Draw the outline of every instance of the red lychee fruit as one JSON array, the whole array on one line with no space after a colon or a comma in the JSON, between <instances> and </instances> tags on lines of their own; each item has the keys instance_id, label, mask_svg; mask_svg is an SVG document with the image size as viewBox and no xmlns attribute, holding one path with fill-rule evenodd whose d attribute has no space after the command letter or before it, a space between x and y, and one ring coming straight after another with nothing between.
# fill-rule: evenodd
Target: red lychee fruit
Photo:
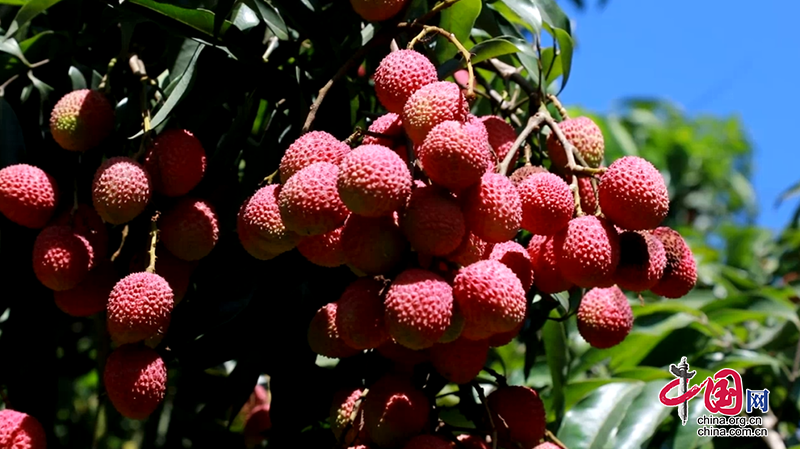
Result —
<instances>
[{"instance_id":1,"label":"red lychee fruit","mask_svg":"<svg viewBox=\"0 0 800 449\"><path fill-rule=\"evenodd\" d=\"M453 309L450 324L445 332L438 341L438 343L451 343L460 337L465 323L464 318L455 302L453 304Z\"/></svg>"},{"instance_id":2,"label":"red lychee fruit","mask_svg":"<svg viewBox=\"0 0 800 449\"><path fill-rule=\"evenodd\" d=\"M389 216L395 211L404 206L411 192L412 178L407 166L399 156L389 148L379 145L361 145L347 154L339 165L339 172L337 180L338 193L342 201L352 213L368 217Z\"/></svg>"},{"instance_id":3,"label":"red lychee fruit","mask_svg":"<svg viewBox=\"0 0 800 449\"><path fill-rule=\"evenodd\" d=\"M62 291L74 288L84 280L93 266L94 255L91 246L87 240L76 234L67 226L49 226L41 231L34 242L33 253L33 270L38 280L44 285L54 291Z\"/></svg>"},{"instance_id":4,"label":"red lychee fruit","mask_svg":"<svg viewBox=\"0 0 800 449\"><path fill-rule=\"evenodd\" d=\"M489 346L495 348L504 346L512 342L519 334L524 326L525 320L523 320L519 325L512 330L508 332L499 333L495 334L488 338L488 342Z\"/></svg>"},{"instance_id":5,"label":"red lychee fruit","mask_svg":"<svg viewBox=\"0 0 800 449\"><path fill-rule=\"evenodd\" d=\"M485 438L474 435L462 434L457 437L458 444L457 449L489 449L492 447L485 442Z\"/></svg>"},{"instance_id":6,"label":"red lychee fruit","mask_svg":"<svg viewBox=\"0 0 800 449\"><path fill-rule=\"evenodd\" d=\"M418 435L407 442L403 447L403 449L454 449L454 444L451 442L440 437L432 435Z\"/></svg>"},{"instance_id":7,"label":"red lychee fruit","mask_svg":"<svg viewBox=\"0 0 800 449\"><path fill-rule=\"evenodd\" d=\"M519 230L522 222L522 204L517 190L508 178L498 173L485 173L477 183L459 195L467 227L472 232L487 242L494 243L504 242L513 238Z\"/></svg>"},{"instance_id":8,"label":"red lychee fruit","mask_svg":"<svg viewBox=\"0 0 800 449\"><path fill-rule=\"evenodd\" d=\"M412 385L406 377L391 375L387 375L380 379L371 386L364 402L365 415L367 428L371 438L379 447L396 448L401 446L410 439L424 431L428 422L429 412L429 401L423 393Z\"/></svg>"},{"instance_id":9,"label":"red lychee fruit","mask_svg":"<svg viewBox=\"0 0 800 449\"><path fill-rule=\"evenodd\" d=\"M552 294L568 290L573 287L572 283L565 279L558 267L556 251L554 245L554 236L540 236L534 235L529 242L527 249L530 256L535 276L534 283L539 291L546 294Z\"/></svg>"},{"instance_id":10,"label":"red lychee fruit","mask_svg":"<svg viewBox=\"0 0 800 449\"><path fill-rule=\"evenodd\" d=\"M453 283L453 295L465 320L465 326L461 336L469 339L478 340L487 338L494 334L512 330L525 318L526 304L525 292L519 279L510 268L497 260L483 260L463 268L457 274Z\"/></svg>"},{"instance_id":11,"label":"red lychee fruit","mask_svg":"<svg viewBox=\"0 0 800 449\"><path fill-rule=\"evenodd\" d=\"M321 162L327 162L338 166L342 159L350 150L349 146L345 143L340 141L330 134L323 131L312 131L303 135L293 142L286 151L281 160L279 167L281 183L285 184L288 179L297 172L306 167L314 163Z\"/></svg>"},{"instance_id":12,"label":"red lychee fruit","mask_svg":"<svg viewBox=\"0 0 800 449\"><path fill-rule=\"evenodd\" d=\"M171 197L181 196L186 194L199 184L203 177L206 169L206 153L201 143L190 131L183 129L169 129L158 135L154 140L152 146L145 155L144 165L151 177L155 191Z\"/></svg>"},{"instance_id":13,"label":"red lychee fruit","mask_svg":"<svg viewBox=\"0 0 800 449\"><path fill-rule=\"evenodd\" d=\"M79 204L78 208L72 213L71 209L63 213L54 220L52 224L57 225L70 226L76 234L86 239L91 245L95 257L100 258L106 257L108 252L108 235L107 230L101 218L92 207L85 204Z\"/></svg>"},{"instance_id":14,"label":"red lychee fruit","mask_svg":"<svg viewBox=\"0 0 800 449\"><path fill-rule=\"evenodd\" d=\"M494 246L489 254L488 259L500 261L514 272L521 282L523 289L527 292L533 284L534 280L534 271L530 256L526 248L514 241L506 241L508 242L499 243Z\"/></svg>"},{"instance_id":15,"label":"red lychee fruit","mask_svg":"<svg viewBox=\"0 0 800 449\"><path fill-rule=\"evenodd\" d=\"M171 253L182 260L191 261L199 260L207 256L213 249L219 239L219 226L217 216L214 207L205 200L187 197L181 199L174 207L165 214L160 223L161 238L164 245Z\"/></svg>"},{"instance_id":16,"label":"red lychee fruit","mask_svg":"<svg viewBox=\"0 0 800 449\"><path fill-rule=\"evenodd\" d=\"M261 260L267 260L292 249L297 245L301 237L294 232L287 229L281 217L278 202L281 185L273 184L262 187L243 203L238 213L237 222L237 230L240 242L246 251L255 258Z\"/></svg>"},{"instance_id":17,"label":"red lychee fruit","mask_svg":"<svg viewBox=\"0 0 800 449\"><path fill-rule=\"evenodd\" d=\"M331 231L342 225L349 212L339 196L337 188L338 167L328 162L319 162L310 165L295 173L282 187L278 196L278 203L281 217L286 228L302 236L323 234Z\"/></svg>"},{"instance_id":18,"label":"red lychee fruit","mask_svg":"<svg viewBox=\"0 0 800 449\"><path fill-rule=\"evenodd\" d=\"M124 416L131 419L142 420L146 418L155 411L164 398L166 390L167 378L167 369L165 363L155 350L139 345L122 345L112 352L107 359L103 377L105 387L112 405Z\"/></svg>"},{"instance_id":19,"label":"red lychee fruit","mask_svg":"<svg viewBox=\"0 0 800 449\"><path fill-rule=\"evenodd\" d=\"M422 87L438 81L437 69L430 60L422 54L412 50L401 49L390 53L381 61L374 74L376 96L383 106L390 112L400 114L406 102L412 94ZM363 3L369 3L369 0L359 0ZM371 3L381 3L374 0ZM381 0L385 3L390 0ZM395 3L404 3L396 0Z\"/></svg>"},{"instance_id":20,"label":"red lychee fruit","mask_svg":"<svg viewBox=\"0 0 800 449\"><path fill-rule=\"evenodd\" d=\"M553 443L549 442L544 442L534 447L534 449L561 449L561 447Z\"/></svg>"},{"instance_id":21,"label":"red lychee fruit","mask_svg":"<svg viewBox=\"0 0 800 449\"><path fill-rule=\"evenodd\" d=\"M453 289L441 276L426 270L411 268L400 273L393 281L386 295L385 304L387 328L391 337L398 343L408 348L417 350L431 347L440 339L450 325L453 308Z\"/></svg>"},{"instance_id":22,"label":"red lychee fruit","mask_svg":"<svg viewBox=\"0 0 800 449\"><path fill-rule=\"evenodd\" d=\"M480 117L480 118L487 130L489 143L500 161L504 160L517 138L516 132L512 126L501 117L494 115ZM519 150L514 157L515 159L519 156Z\"/></svg>"},{"instance_id":23,"label":"red lychee fruit","mask_svg":"<svg viewBox=\"0 0 800 449\"><path fill-rule=\"evenodd\" d=\"M337 302L336 325L340 337L350 347L361 350L377 348L389 339L384 318L384 302L381 294L384 287L383 283L372 278L360 278L348 286Z\"/></svg>"},{"instance_id":24,"label":"red lychee fruit","mask_svg":"<svg viewBox=\"0 0 800 449\"><path fill-rule=\"evenodd\" d=\"M465 69L460 69L453 73L453 77L456 83L463 88L466 89L468 85L469 81L469 72Z\"/></svg>"},{"instance_id":25,"label":"red lychee fruit","mask_svg":"<svg viewBox=\"0 0 800 449\"><path fill-rule=\"evenodd\" d=\"M152 182L150 176L140 164L128 157L113 157L103 162L94 175L92 190L92 199L94 207L97 212L104 221L113 224L123 224L132 220L144 211L151 198L152 192Z\"/></svg>"},{"instance_id":26,"label":"red lychee fruit","mask_svg":"<svg viewBox=\"0 0 800 449\"><path fill-rule=\"evenodd\" d=\"M487 251L491 249L492 246L474 234L470 232L464 238L462 242L455 251L445 256L447 260L462 266L466 266L483 259L487 256Z\"/></svg>"},{"instance_id":27,"label":"red lychee fruit","mask_svg":"<svg viewBox=\"0 0 800 449\"><path fill-rule=\"evenodd\" d=\"M620 248L620 261L614 275L614 282L621 288L636 292L649 290L662 278L667 262L666 254L663 245L659 239L647 231L626 231L619 234Z\"/></svg>"},{"instance_id":28,"label":"red lychee fruit","mask_svg":"<svg viewBox=\"0 0 800 449\"><path fill-rule=\"evenodd\" d=\"M595 168L599 167L603 160L604 154L604 139L601 131L597 125L588 117L582 116L562 121L559 125L567 140L574 145L586 163L591 167ZM554 166L561 168L567 167L567 157L563 147L553 132L547 137L547 147L549 155Z\"/></svg>"},{"instance_id":29,"label":"red lychee fruit","mask_svg":"<svg viewBox=\"0 0 800 449\"><path fill-rule=\"evenodd\" d=\"M368 218L353 214L348 217L342 231L342 246L346 262L350 265L369 275L376 275L389 272L398 266L408 249L408 243L399 228L391 217Z\"/></svg>"},{"instance_id":30,"label":"red lychee fruit","mask_svg":"<svg viewBox=\"0 0 800 449\"><path fill-rule=\"evenodd\" d=\"M552 235L566 227L573 215L575 206L573 195L569 186L557 175L550 173L537 173L528 177L517 186L522 205L522 227L533 234L544 235Z\"/></svg>"},{"instance_id":31,"label":"red lychee fruit","mask_svg":"<svg viewBox=\"0 0 800 449\"><path fill-rule=\"evenodd\" d=\"M439 374L449 381L458 384L464 384L473 380L484 367L489 349L488 340L471 340L461 337L450 343L434 345L430 351L431 362Z\"/></svg>"},{"instance_id":32,"label":"red lychee fruit","mask_svg":"<svg viewBox=\"0 0 800 449\"><path fill-rule=\"evenodd\" d=\"M619 237L616 230L607 220L593 216L584 216L573 219L569 222L568 226L555 235L553 244L556 252L558 268L565 279L582 288L603 287L613 285L613 275L619 263L620 256Z\"/></svg>"},{"instance_id":33,"label":"red lychee fruit","mask_svg":"<svg viewBox=\"0 0 800 449\"><path fill-rule=\"evenodd\" d=\"M669 210L669 194L663 178L657 169L649 162L641 157L631 156L626 156L613 162L599 180L598 197L600 206L605 216L616 225L627 230L642 230L653 229L659 226L666 217Z\"/></svg>"},{"instance_id":34,"label":"red lychee fruit","mask_svg":"<svg viewBox=\"0 0 800 449\"><path fill-rule=\"evenodd\" d=\"M353 356L360 351L348 346L340 337L336 323L337 309L338 305L335 303L329 303L318 310L310 322L307 337L309 345L313 352L326 357L333 358L341 358Z\"/></svg>"},{"instance_id":35,"label":"red lychee fruit","mask_svg":"<svg viewBox=\"0 0 800 449\"><path fill-rule=\"evenodd\" d=\"M467 132L466 124L453 120L446 120L436 125L428 133L418 151L419 158L425 172L434 183L455 191L460 191L478 182L486 171L486 162L488 158L487 147L481 144L478 138L474 134Z\"/></svg>"},{"instance_id":36,"label":"red lychee fruit","mask_svg":"<svg viewBox=\"0 0 800 449\"><path fill-rule=\"evenodd\" d=\"M72 289L54 292L54 300L58 308L69 315L77 317L85 317L106 310L109 295L119 278L111 263L106 260L102 260L91 270L82 282Z\"/></svg>"},{"instance_id":37,"label":"red lychee fruit","mask_svg":"<svg viewBox=\"0 0 800 449\"><path fill-rule=\"evenodd\" d=\"M536 173L547 173L548 171L544 167L538 166L526 165L519 168L512 173L509 179L515 186L517 186L528 177Z\"/></svg>"},{"instance_id":38,"label":"red lychee fruit","mask_svg":"<svg viewBox=\"0 0 800 449\"><path fill-rule=\"evenodd\" d=\"M485 172L494 172L499 161L492 147L489 142L489 135L483 120L472 114L468 114L467 119L464 124L464 128L468 134L477 140L476 147L478 152L484 155Z\"/></svg>"},{"instance_id":39,"label":"red lychee fruit","mask_svg":"<svg viewBox=\"0 0 800 449\"><path fill-rule=\"evenodd\" d=\"M367 438L366 429L360 427L365 425L359 421L359 413L362 409L364 390L360 388L348 388L335 392L329 412L330 422L330 427L337 441L347 444L351 444L357 441Z\"/></svg>"},{"instance_id":40,"label":"red lychee fruit","mask_svg":"<svg viewBox=\"0 0 800 449\"><path fill-rule=\"evenodd\" d=\"M82 152L97 146L114 131L115 113L114 108L104 94L98 91L86 89L81 89L69 93L60 98L52 110L49 123L51 133L55 141L66 150Z\"/></svg>"},{"instance_id":41,"label":"red lychee fruit","mask_svg":"<svg viewBox=\"0 0 800 449\"><path fill-rule=\"evenodd\" d=\"M108 311L107 316L108 330L112 340L118 344L133 343L147 339L160 334L165 334L170 322L171 314L174 304L174 294L169 284L163 277L153 273L143 272L131 273L119 281L114 287L109 295L107 307Z\"/></svg>"},{"instance_id":42,"label":"red lychee fruit","mask_svg":"<svg viewBox=\"0 0 800 449\"><path fill-rule=\"evenodd\" d=\"M4 409L0 411L0 448L17 449L46 449L46 434L40 422L32 416L24 413L9 409Z\"/></svg>"},{"instance_id":43,"label":"red lychee fruit","mask_svg":"<svg viewBox=\"0 0 800 449\"><path fill-rule=\"evenodd\" d=\"M37 167L25 164L17 164L3 168L0 172L0 213L13 222L19 225L35 229L43 228L51 218L55 210L58 198L58 190L55 179L44 171Z\"/></svg>"},{"instance_id":44,"label":"red lychee fruit","mask_svg":"<svg viewBox=\"0 0 800 449\"><path fill-rule=\"evenodd\" d=\"M378 137L365 135L362 141L362 145L382 145L392 149L402 159L405 164L408 164L408 154L406 144L404 131L401 118L397 113L390 112L379 117L369 125L368 131L374 133L385 135L386 137Z\"/></svg>"},{"instance_id":45,"label":"red lychee fruit","mask_svg":"<svg viewBox=\"0 0 800 449\"><path fill-rule=\"evenodd\" d=\"M577 324L580 335L592 346L601 349L610 348L622 342L632 329L633 323L633 314L630 304L622 291L616 285L608 288L594 288L587 292L582 299L577 312Z\"/></svg>"},{"instance_id":46,"label":"red lychee fruit","mask_svg":"<svg viewBox=\"0 0 800 449\"><path fill-rule=\"evenodd\" d=\"M437 125L445 121L452 120L464 123L468 112L467 103L460 89L457 84L445 81L438 81L424 86L412 94L404 106L402 115L403 125L408 136L415 145L421 145L429 132Z\"/></svg>"},{"instance_id":47,"label":"red lychee fruit","mask_svg":"<svg viewBox=\"0 0 800 449\"><path fill-rule=\"evenodd\" d=\"M346 257L341 242L341 238L344 227L343 226L327 233L314 236L303 237L297 245L298 251L308 260L316 265L327 267L336 267L346 263Z\"/></svg>"},{"instance_id":48,"label":"red lychee fruit","mask_svg":"<svg viewBox=\"0 0 800 449\"><path fill-rule=\"evenodd\" d=\"M425 186L414 189L405 208L400 215L400 228L414 249L421 253L437 256L444 256L456 250L461 243L466 231L465 220L458 203L450 193L434 186Z\"/></svg>"},{"instance_id":49,"label":"red lychee fruit","mask_svg":"<svg viewBox=\"0 0 800 449\"><path fill-rule=\"evenodd\" d=\"M665 251L666 259L666 265L662 276L658 283L650 289L655 294L669 298L679 298L688 294L695 285L697 280L697 268L695 259L689 246L678 232L668 227L658 227L652 234L662 242Z\"/></svg>"},{"instance_id":50,"label":"red lychee fruit","mask_svg":"<svg viewBox=\"0 0 800 449\"><path fill-rule=\"evenodd\" d=\"M370 22L380 22L391 18L396 15L405 8L409 0L350 0L352 6L356 13L363 19Z\"/></svg>"},{"instance_id":51,"label":"red lychee fruit","mask_svg":"<svg viewBox=\"0 0 800 449\"><path fill-rule=\"evenodd\" d=\"M419 350L413 350L406 347L395 342L390 339L382 345L377 348L378 353L384 357L392 361L396 364L397 371L410 372L414 366L429 360L429 349Z\"/></svg>"},{"instance_id":52,"label":"red lychee fruit","mask_svg":"<svg viewBox=\"0 0 800 449\"><path fill-rule=\"evenodd\" d=\"M580 198L580 202L582 210L585 214L589 215L596 214L598 207L598 202L594 187L593 188L591 178L585 177L578 177L578 187Z\"/></svg>"},{"instance_id":53,"label":"red lychee fruit","mask_svg":"<svg viewBox=\"0 0 800 449\"><path fill-rule=\"evenodd\" d=\"M529 387L521 386L504 386L493 391L487 398L487 404L493 418L501 445L509 447L521 447L529 449L537 445L544 436L546 423L544 405L537 392Z\"/></svg>"}]
</instances>

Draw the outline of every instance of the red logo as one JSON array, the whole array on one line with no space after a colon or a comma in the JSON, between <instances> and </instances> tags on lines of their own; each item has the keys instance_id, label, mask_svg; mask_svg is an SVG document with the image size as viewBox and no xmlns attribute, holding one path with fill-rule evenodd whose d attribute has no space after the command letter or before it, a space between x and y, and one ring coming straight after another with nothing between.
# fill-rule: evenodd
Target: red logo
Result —
<instances>
[{"instance_id":1,"label":"red logo","mask_svg":"<svg viewBox=\"0 0 800 449\"><path fill-rule=\"evenodd\" d=\"M688 379L694 376L694 372L689 372L685 359L672 372L677 376L660 390L659 399L662 404L669 407L681 406L684 415L689 401L697 395L703 389L705 408L711 413L732 416L739 415L744 405L744 391L740 374L733 369L723 368L716 372L713 377L708 377L703 382L688 389ZM679 395L671 398L666 395L675 387L679 387Z\"/></svg>"}]
</instances>

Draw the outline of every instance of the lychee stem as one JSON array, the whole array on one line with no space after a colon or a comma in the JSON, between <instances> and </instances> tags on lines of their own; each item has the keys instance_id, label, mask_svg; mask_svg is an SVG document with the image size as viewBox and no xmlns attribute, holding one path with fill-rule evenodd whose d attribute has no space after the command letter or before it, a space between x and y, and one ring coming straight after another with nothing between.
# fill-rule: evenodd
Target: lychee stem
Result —
<instances>
[{"instance_id":1,"label":"lychee stem","mask_svg":"<svg viewBox=\"0 0 800 449\"><path fill-rule=\"evenodd\" d=\"M499 386L506 386L508 385L506 377L500 374L495 370L491 368L487 367L485 367L482 369L494 377Z\"/></svg>"},{"instance_id":2,"label":"lychee stem","mask_svg":"<svg viewBox=\"0 0 800 449\"><path fill-rule=\"evenodd\" d=\"M160 211L156 211L151 220L151 228L150 235L151 239L149 251L149 264L145 271L149 273L155 273L156 258L156 247L158 240L158 234L157 221L160 215Z\"/></svg>"},{"instance_id":3,"label":"lychee stem","mask_svg":"<svg viewBox=\"0 0 800 449\"><path fill-rule=\"evenodd\" d=\"M568 449L568 447L563 443L549 430L545 429L545 436L549 439L556 445L563 449Z\"/></svg>"},{"instance_id":4,"label":"lychee stem","mask_svg":"<svg viewBox=\"0 0 800 449\"><path fill-rule=\"evenodd\" d=\"M556 96L553 94L547 94L547 98L554 106L558 112L561 117L561 122L569 119L568 113Z\"/></svg>"},{"instance_id":5,"label":"lychee stem","mask_svg":"<svg viewBox=\"0 0 800 449\"><path fill-rule=\"evenodd\" d=\"M573 174L571 174L570 190L572 191L575 205L575 213L576 217L580 217L585 215L580 204L581 200L579 191L578 178Z\"/></svg>"},{"instance_id":6,"label":"lychee stem","mask_svg":"<svg viewBox=\"0 0 800 449\"><path fill-rule=\"evenodd\" d=\"M513 160L514 156L532 133L540 128L540 127L545 120L546 114L546 110L540 110L528 119L526 126L519 135L501 163L499 167L498 172L504 176L508 176L508 171Z\"/></svg>"},{"instance_id":7,"label":"lychee stem","mask_svg":"<svg viewBox=\"0 0 800 449\"><path fill-rule=\"evenodd\" d=\"M115 66L118 58L113 58L109 61L106 72L103 76L99 84L97 89L104 94L108 95L111 91L109 79L110 74Z\"/></svg>"},{"instance_id":8,"label":"lychee stem","mask_svg":"<svg viewBox=\"0 0 800 449\"><path fill-rule=\"evenodd\" d=\"M468 81L467 92L465 95L467 101L471 103L475 98L474 87L475 81L475 77L471 59L471 54L457 38L454 34L442 28L434 26L423 25L423 30L409 42L407 49L413 49L415 45L427 35L430 33L437 33L447 38L454 45L455 45L464 58L468 74Z\"/></svg>"},{"instance_id":9,"label":"lychee stem","mask_svg":"<svg viewBox=\"0 0 800 449\"><path fill-rule=\"evenodd\" d=\"M554 134L556 138L565 150L568 162L566 168L568 170L572 173L578 176L588 176L605 173L606 169L605 167L593 168L583 165L579 165L575 162L576 158L576 154L580 158L578 151L572 143L568 141L565 135L551 115L546 111L539 111L544 113L544 121Z\"/></svg>"},{"instance_id":10,"label":"lychee stem","mask_svg":"<svg viewBox=\"0 0 800 449\"><path fill-rule=\"evenodd\" d=\"M492 434L492 449L497 449L497 443L498 435L496 426L495 426L491 411L490 410L483 389L477 381L473 381L471 384L476 391L478 395L480 401L483 405L488 418Z\"/></svg>"},{"instance_id":11,"label":"lychee stem","mask_svg":"<svg viewBox=\"0 0 800 449\"><path fill-rule=\"evenodd\" d=\"M279 169L276 169L276 170L266 177L259 183L259 187L265 185L272 184L276 178L279 174Z\"/></svg>"},{"instance_id":12,"label":"lychee stem","mask_svg":"<svg viewBox=\"0 0 800 449\"><path fill-rule=\"evenodd\" d=\"M129 230L129 226L127 223L123 228L121 234L121 239L120 244L117 250L111 255L110 261L113 262L118 258L121 253L127 238Z\"/></svg>"}]
</instances>

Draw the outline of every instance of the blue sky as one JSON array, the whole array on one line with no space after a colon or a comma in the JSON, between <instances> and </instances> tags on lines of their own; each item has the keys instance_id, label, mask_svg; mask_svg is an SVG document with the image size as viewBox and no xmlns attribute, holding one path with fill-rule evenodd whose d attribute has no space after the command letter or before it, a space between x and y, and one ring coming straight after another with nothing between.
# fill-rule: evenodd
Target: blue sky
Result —
<instances>
[{"instance_id":1,"label":"blue sky","mask_svg":"<svg viewBox=\"0 0 800 449\"><path fill-rule=\"evenodd\" d=\"M759 204L758 224L777 231L787 224L798 202L792 199L775 210L774 203L780 193L800 179L797 158L800 148L794 133L800 128L800 1L762 0L758 2L712 0L610 0L604 8L596 6L598 0L586 0L588 8L578 12L568 1L559 2L575 23L574 33L578 42L570 80L561 97L566 104L578 104L600 113L613 109L615 99L630 96L656 96L670 99L691 115L703 113L740 115L755 149L755 172L753 181Z\"/></svg>"}]
</instances>

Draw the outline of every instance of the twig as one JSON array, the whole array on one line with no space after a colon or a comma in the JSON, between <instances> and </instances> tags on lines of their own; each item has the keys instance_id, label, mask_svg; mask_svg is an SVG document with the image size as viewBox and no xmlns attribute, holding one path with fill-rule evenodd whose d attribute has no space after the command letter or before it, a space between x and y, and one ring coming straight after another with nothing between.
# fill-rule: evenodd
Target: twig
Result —
<instances>
[{"instance_id":1,"label":"twig","mask_svg":"<svg viewBox=\"0 0 800 449\"><path fill-rule=\"evenodd\" d=\"M547 98L554 106L558 112L561 117L562 121L570 119L568 113L556 96L553 94L547 94Z\"/></svg>"},{"instance_id":2,"label":"twig","mask_svg":"<svg viewBox=\"0 0 800 449\"><path fill-rule=\"evenodd\" d=\"M149 273L155 273L156 259L156 247L158 240L158 232L157 221L160 215L160 211L156 211L151 220L151 228L150 235L151 239L149 251L149 264L145 271Z\"/></svg>"},{"instance_id":3,"label":"twig","mask_svg":"<svg viewBox=\"0 0 800 449\"><path fill-rule=\"evenodd\" d=\"M3 97L4 95L5 88L18 78L21 75L17 74L7 80L1 85L0 86L0 97Z\"/></svg>"},{"instance_id":4,"label":"twig","mask_svg":"<svg viewBox=\"0 0 800 449\"><path fill-rule=\"evenodd\" d=\"M129 225L126 224L122 230L121 235L121 240L120 244L118 248L112 255L110 259L111 262L114 262L119 256L120 255L126 241L126 239L128 235L129 229Z\"/></svg>"},{"instance_id":5,"label":"twig","mask_svg":"<svg viewBox=\"0 0 800 449\"><path fill-rule=\"evenodd\" d=\"M115 66L117 62L117 58L112 58L108 64L106 73L103 76L98 86L98 90L108 94L110 91L109 75Z\"/></svg>"},{"instance_id":6,"label":"twig","mask_svg":"<svg viewBox=\"0 0 800 449\"><path fill-rule=\"evenodd\" d=\"M575 205L575 211L576 217L580 217L585 215L582 209L580 202L580 194L579 189L578 180L577 176L573 173L569 176L571 177L570 188L572 192Z\"/></svg>"},{"instance_id":7,"label":"twig","mask_svg":"<svg viewBox=\"0 0 800 449\"><path fill-rule=\"evenodd\" d=\"M474 89L475 77L471 59L472 55L463 45L453 33L442 28L434 26L423 25L423 30L409 42L407 49L413 49L416 44L426 36L431 33L437 33L442 36L447 38L458 50L464 58L468 74L468 81L467 92L465 96L468 102L472 102L475 97Z\"/></svg>"},{"instance_id":8,"label":"twig","mask_svg":"<svg viewBox=\"0 0 800 449\"><path fill-rule=\"evenodd\" d=\"M279 41L277 37L273 36L269 39L269 43L267 48L262 56L262 61L266 63L268 60L270 56L279 45Z\"/></svg>"},{"instance_id":9,"label":"twig","mask_svg":"<svg viewBox=\"0 0 800 449\"><path fill-rule=\"evenodd\" d=\"M538 96L538 90L526 79L520 74L519 69L503 62L495 58L491 58L482 65L497 73L505 80L510 80L517 84L530 96Z\"/></svg>"},{"instance_id":10,"label":"twig","mask_svg":"<svg viewBox=\"0 0 800 449\"><path fill-rule=\"evenodd\" d=\"M492 449L497 449L498 440L498 433L490 410L483 390L479 383L473 380L472 385L476 391L480 400L484 407L488 418L492 434Z\"/></svg>"},{"instance_id":11,"label":"twig","mask_svg":"<svg viewBox=\"0 0 800 449\"><path fill-rule=\"evenodd\" d=\"M550 430L546 429L545 430L545 434L548 439L549 439L556 445L563 449L568 449L566 445L559 440Z\"/></svg>"},{"instance_id":12,"label":"twig","mask_svg":"<svg viewBox=\"0 0 800 449\"><path fill-rule=\"evenodd\" d=\"M572 174L577 175L590 176L596 174L601 174L606 171L606 167L593 168L576 164L576 154L579 159L580 155L575 147L566 137L563 132L550 114L546 111L541 111L543 114L544 123L548 126L555 135L557 139L565 150L568 162L566 167Z\"/></svg>"},{"instance_id":13,"label":"twig","mask_svg":"<svg viewBox=\"0 0 800 449\"><path fill-rule=\"evenodd\" d=\"M545 120L546 111L539 111L528 119L526 126L520 134L501 163L498 171L500 174L507 175L509 169L515 155L521 146L531 134L539 128Z\"/></svg>"},{"instance_id":14,"label":"twig","mask_svg":"<svg viewBox=\"0 0 800 449\"><path fill-rule=\"evenodd\" d=\"M495 370L491 368L487 367L485 367L482 369L494 377L496 381L499 386L507 386L507 381L506 377L500 374Z\"/></svg>"},{"instance_id":15,"label":"twig","mask_svg":"<svg viewBox=\"0 0 800 449\"><path fill-rule=\"evenodd\" d=\"M277 169L276 170L262 180L259 184L259 186L267 185L273 183L275 179L279 175L280 171L281 170Z\"/></svg>"}]
</instances>

